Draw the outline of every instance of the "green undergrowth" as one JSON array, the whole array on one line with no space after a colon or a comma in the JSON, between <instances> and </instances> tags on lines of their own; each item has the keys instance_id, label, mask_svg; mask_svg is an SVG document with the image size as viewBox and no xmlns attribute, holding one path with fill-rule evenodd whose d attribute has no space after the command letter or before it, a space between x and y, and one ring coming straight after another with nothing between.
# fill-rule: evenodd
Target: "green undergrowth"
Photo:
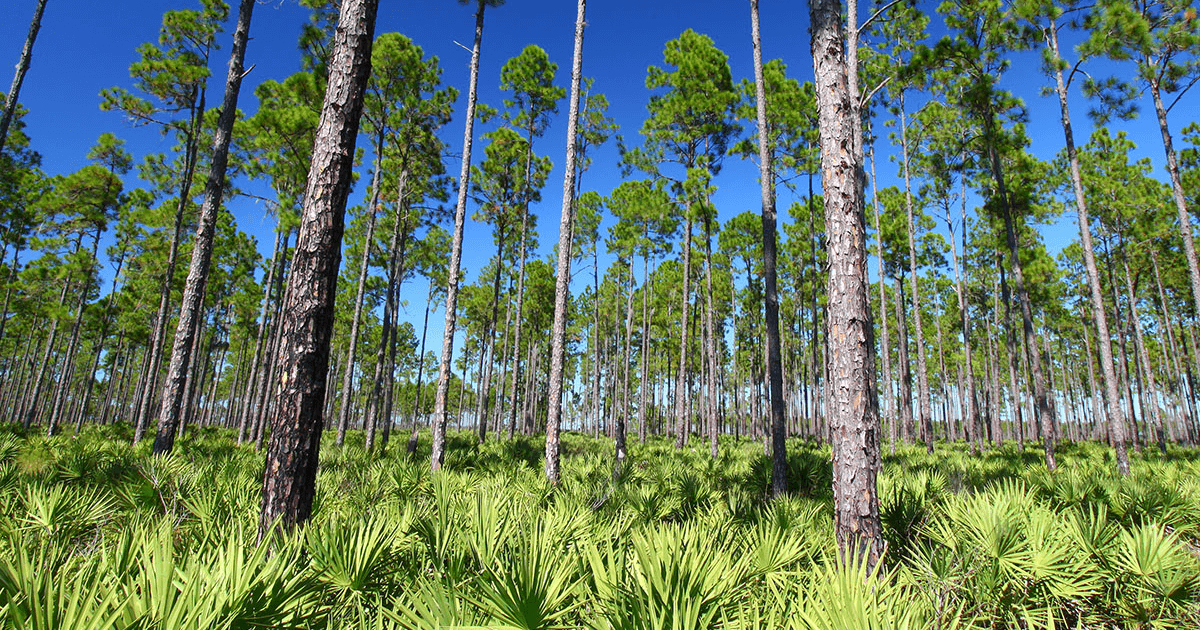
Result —
<instances>
[{"instance_id":1,"label":"green undergrowth","mask_svg":"<svg viewBox=\"0 0 1200 630\"><path fill-rule=\"evenodd\" d=\"M201 431L177 444L176 455L151 457L147 444L131 447L121 428L99 427L76 437L24 436L15 428L0 429L0 618L4 628L55 629L361 628L369 629L453 627L667 629L1190 628L1200 627L1200 461L1195 450L1134 458L1131 477L1120 478L1106 449L1090 444L1060 446L1058 472L1046 472L1035 449L1020 454L1012 446L971 457L961 445L941 445L934 456L906 446L887 458L879 482L887 565L870 571L854 558L837 558L833 533L828 448L797 440L789 443L789 496L769 502L770 464L758 442L728 440L715 461L703 446L677 451L666 439L631 445L628 464L614 473L610 442L565 434L562 484L553 488L542 480L542 442L536 437L478 443L471 433L450 435L445 472L429 475L427 435L414 459L395 442L382 453L366 453L357 434L342 448L324 445L312 522L288 535L276 531L260 542L256 528L263 457L250 446L237 448L225 431Z\"/></svg>"}]
</instances>

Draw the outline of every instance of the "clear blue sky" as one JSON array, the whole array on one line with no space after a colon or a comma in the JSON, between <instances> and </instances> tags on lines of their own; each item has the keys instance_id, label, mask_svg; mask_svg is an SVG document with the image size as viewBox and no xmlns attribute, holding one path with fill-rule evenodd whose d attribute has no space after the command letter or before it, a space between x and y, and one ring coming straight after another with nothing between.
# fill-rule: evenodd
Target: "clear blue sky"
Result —
<instances>
[{"instance_id":1,"label":"clear blue sky","mask_svg":"<svg viewBox=\"0 0 1200 630\"><path fill-rule=\"evenodd\" d=\"M31 69L20 97L29 111L26 127L50 174L68 173L85 164L85 153L103 131L125 138L137 158L148 152L169 150L169 142L152 129L130 127L119 114L98 111L100 89L129 85L127 67L136 60L136 46L156 38L163 10L195 6L187 0L118 0L102 3L86 0L49 0ZM644 84L647 66L662 63L662 45L688 27L709 35L729 56L735 80L752 77L749 6L747 0L593 0L590 4L583 72L595 80L595 89L608 95L627 144L637 144L648 94ZM488 11L485 25L479 102L500 106L499 69L504 62L530 43L541 45L560 66L559 85L568 84L576 3L567 0L510 0L505 6ZM382 0L376 32L400 31L442 61L445 82L462 90L457 116L444 133L451 152L461 152L461 129L470 54L455 42L469 46L473 36L473 2L464 7L454 0ZM257 107L250 92L263 79L281 80L299 68L295 39L307 14L291 0L267 0L256 7L246 65L255 65L244 86L241 108L251 113ZM806 2L762 1L764 57L784 59L795 78L811 80ZM1056 103L1037 94L1044 81L1035 55L1017 57L1005 83L1030 105L1033 151L1047 160L1063 145ZM565 144L565 107L537 148L556 163L537 213L543 256L557 239L562 157ZM714 200L723 220L745 210L758 210L757 170L752 164L731 157L715 183L720 188ZM0 30L0 85L7 87L35 4L34 0L5 0ZM606 194L620 182L615 142L595 153L595 164L583 187ZM273 223L255 204L237 199L230 204L242 229L257 236L264 252L270 248ZM1139 156L1150 156L1157 166L1163 164L1160 140L1150 112L1135 123L1123 125L1139 145ZM466 266L473 272L482 267L493 248L487 227L468 223ZM218 102L229 45L227 31L214 58L209 103ZM1054 252L1077 235L1073 214L1057 226L1046 230L1048 243ZM1200 98L1193 93L1175 109L1172 127L1176 133L1200 111ZM1090 131L1082 98L1074 101L1078 141L1081 145ZM405 292L414 301L409 313L419 318L424 290L420 283ZM881 186L894 182L895 165L879 162ZM350 203L358 202L363 187L360 183ZM459 166L452 160L447 171L457 174ZM781 208L791 202L781 190ZM890 146L879 146L880 155L890 154ZM1161 167L1154 175L1165 180Z\"/></svg>"}]
</instances>

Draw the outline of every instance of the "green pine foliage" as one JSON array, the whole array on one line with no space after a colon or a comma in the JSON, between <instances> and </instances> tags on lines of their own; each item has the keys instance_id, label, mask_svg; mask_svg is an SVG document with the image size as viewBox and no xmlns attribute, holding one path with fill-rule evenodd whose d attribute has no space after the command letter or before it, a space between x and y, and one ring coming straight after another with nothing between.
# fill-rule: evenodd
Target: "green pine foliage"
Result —
<instances>
[{"instance_id":1,"label":"green pine foliage","mask_svg":"<svg viewBox=\"0 0 1200 630\"><path fill-rule=\"evenodd\" d=\"M1063 445L1059 471L1047 472L1034 449L1019 453L1012 445L974 457L954 447L933 458L910 446L886 460L881 480L881 513L889 545L884 564L869 570L859 558L834 556L826 448L799 441L789 445L790 495L768 503L769 463L757 441L729 441L716 462L703 450L676 451L665 439L630 445L629 464L613 478L610 446L602 440L567 434L562 485L552 488L541 476L540 446L532 437L478 444L472 433L449 436L448 470L428 475L426 435L415 458L398 449L368 455L359 434L350 433L345 448L325 448L313 521L295 532L256 539L261 461L252 447L234 447L226 434L204 429L188 437L187 456L152 457L145 445L133 447L110 425L72 437L23 436L17 428L0 432L0 627L61 629L306 628L420 629L454 627L655 629L730 628L826 629L1029 628L1194 628L1200 621L1200 460L1193 451L1175 450L1135 460L1130 478L1117 476L1105 450L1093 444Z\"/></svg>"}]
</instances>

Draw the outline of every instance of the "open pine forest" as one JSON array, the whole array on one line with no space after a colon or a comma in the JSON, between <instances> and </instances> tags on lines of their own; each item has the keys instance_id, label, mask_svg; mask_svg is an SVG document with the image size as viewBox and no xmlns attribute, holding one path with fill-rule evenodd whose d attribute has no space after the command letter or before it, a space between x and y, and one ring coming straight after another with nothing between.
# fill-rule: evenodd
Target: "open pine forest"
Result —
<instances>
[{"instance_id":1,"label":"open pine forest","mask_svg":"<svg viewBox=\"0 0 1200 630\"><path fill-rule=\"evenodd\" d=\"M1200 628L1200 272L1193 224L1200 212L1200 18L1188 0L983 0L762 3L758 1L337 0L125 2L116 28L89 1L21 0L0 8L0 54L18 59L0 129L0 629L431 628L1105 629Z\"/></svg>"}]
</instances>

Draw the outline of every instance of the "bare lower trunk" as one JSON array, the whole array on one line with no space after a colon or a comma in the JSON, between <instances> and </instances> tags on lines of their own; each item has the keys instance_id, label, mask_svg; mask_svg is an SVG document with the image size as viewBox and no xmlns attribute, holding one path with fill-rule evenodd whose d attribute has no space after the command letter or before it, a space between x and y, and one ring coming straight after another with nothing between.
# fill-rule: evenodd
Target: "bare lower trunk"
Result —
<instances>
[{"instance_id":1,"label":"bare lower trunk","mask_svg":"<svg viewBox=\"0 0 1200 630\"><path fill-rule=\"evenodd\" d=\"M766 360L772 453L771 493L774 498L787 492L786 445L786 430L782 384L782 367L777 279L777 214L774 185L773 159L774 149L770 144L767 131L767 108L761 46L758 0L751 0L753 49L755 72L756 118L759 148L760 188L762 207L764 298L766 333Z\"/></svg>"},{"instance_id":2,"label":"bare lower trunk","mask_svg":"<svg viewBox=\"0 0 1200 630\"><path fill-rule=\"evenodd\" d=\"M847 68L840 2L836 0L815 0L810 3L812 46L816 83L829 267L828 295L829 371L827 412L832 442L834 508L836 535L843 554L862 554L872 566L881 560L883 543L875 479L881 467L878 408L874 363L874 334L866 281L866 254L861 182L862 166L854 137L860 133L860 121L856 119L848 75L857 73L857 68Z\"/></svg>"},{"instance_id":3,"label":"bare lower trunk","mask_svg":"<svg viewBox=\"0 0 1200 630\"><path fill-rule=\"evenodd\" d=\"M692 219L690 206L685 210L686 214L683 248L683 255L681 311L681 320L679 370L677 376L674 405L677 425L677 434L675 444L676 449L682 449L689 441L691 424L687 409L687 389L685 385L686 375L688 371L688 351L691 259Z\"/></svg>"},{"instance_id":4,"label":"bare lower trunk","mask_svg":"<svg viewBox=\"0 0 1200 630\"><path fill-rule=\"evenodd\" d=\"M192 255L182 297L180 313L168 370L153 452L157 455L171 451L180 419L184 385L192 357L191 350L199 328L212 256L216 224L224 190L229 148L235 123L250 23L255 0L241 0L238 18L235 29L222 107L215 133L208 177L194 241Z\"/></svg>"},{"instance_id":5,"label":"bare lower trunk","mask_svg":"<svg viewBox=\"0 0 1200 630\"><path fill-rule=\"evenodd\" d=\"M464 146L455 213L450 262L448 272L444 330L432 428L431 470L435 472L441 469L444 462L445 435L453 346L457 315L457 303L462 252L463 233L469 184L470 165L477 92L479 62L485 4L484 0L479 0L477 5L475 35L472 52L470 80L465 118Z\"/></svg>"},{"instance_id":6,"label":"bare lower trunk","mask_svg":"<svg viewBox=\"0 0 1200 630\"><path fill-rule=\"evenodd\" d=\"M377 5L377 0L344 0L330 63L330 74L310 168L301 225L281 322L283 342L278 355L281 375L278 392L278 402L266 458L259 525L260 541L277 523L288 530L310 518L315 487L329 351L346 200L352 182L351 173L364 92L370 71L370 60Z\"/></svg>"},{"instance_id":7,"label":"bare lower trunk","mask_svg":"<svg viewBox=\"0 0 1200 630\"><path fill-rule=\"evenodd\" d=\"M1120 439L1114 439L1118 469L1123 476L1129 473L1128 456L1125 445L1125 420L1119 399L1108 322L1090 229L1090 218L1085 196L1069 111L1067 86L1061 69L1056 66L1055 78L1072 184L1077 210L1084 261L1087 274L1093 319L1097 334L1097 342L1100 353L1101 369L1104 385L1104 396L1108 412L1108 421L1112 431ZM1056 24L1052 21L1046 35L1054 57L1060 58Z\"/></svg>"}]
</instances>

